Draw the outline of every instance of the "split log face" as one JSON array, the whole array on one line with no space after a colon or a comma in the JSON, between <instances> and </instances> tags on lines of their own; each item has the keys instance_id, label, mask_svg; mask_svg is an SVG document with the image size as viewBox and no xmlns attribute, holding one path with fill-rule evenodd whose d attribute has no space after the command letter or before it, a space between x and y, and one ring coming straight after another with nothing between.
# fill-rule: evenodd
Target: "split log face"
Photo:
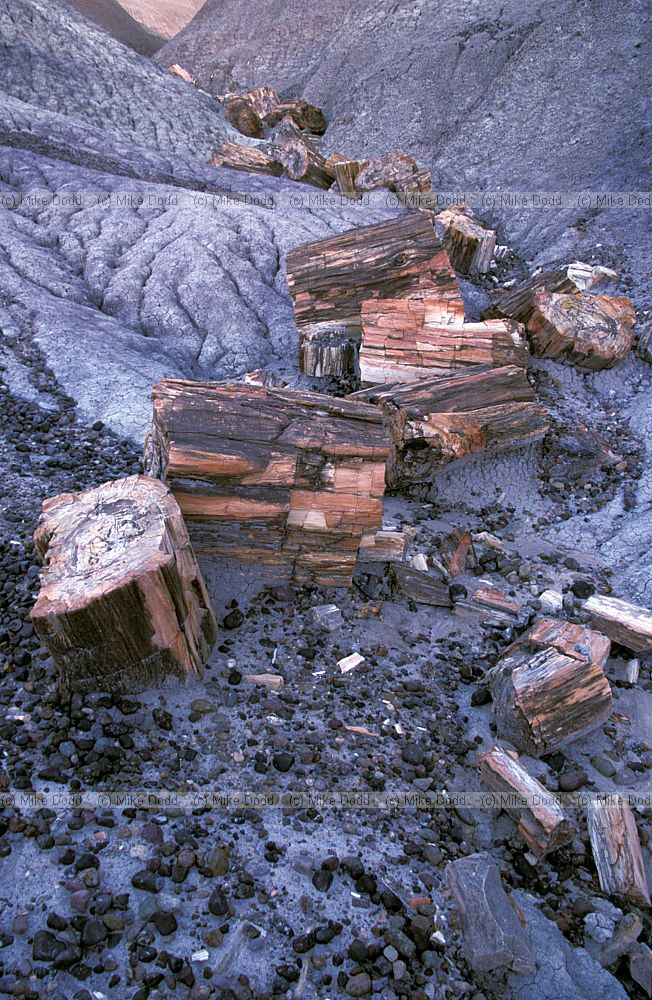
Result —
<instances>
[{"instance_id":1,"label":"split log face","mask_svg":"<svg viewBox=\"0 0 652 1000\"><path fill-rule=\"evenodd\" d=\"M647 652L652 650L652 611L617 598L595 594L584 603L584 610L590 615L592 624L606 634L610 639L635 652Z\"/></svg>"},{"instance_id":2,"label":"split log face","mask_svg":"<svg viewBox=\"0 0 652 1000\"><path fill-rule=\"evenodd\" d=\"M461 374L369 388L353 394L350 398L376 403L382 410L390 433L392 448L387 466L387 485L395 489L431 483L433 475L446 464L478 452L494 453L533 442L543 437L548 428L547 413L533 403L534 393L524 370L513 366L490 369L477 365Z\"/></svg>"},{"instance_id":3,"label":"split log face","mask_svg":"<svg viewBox=\"0 0 652 1000\"><path fill-rule=\"evenodd\" d=\"M516 287L504 290L497 296L493 303L483 314L483 318L492 318L503 317L515 320L526 325L532 314L534 307L534 293L542 290L550 292L575 293L577 288L573 281L569 278L566 270L541 271Z\"/></svg>"},{"instance_id":4,"label":"split log face","mask_svg":"<svg viewBox=\"0 0 652 1000\"><path fill-rule=\"evenodd\" d=\"M609 717L612 709L612 695L609 683L600 665L590 659L592 651L604 657L604 647L584 630L584 643L572 643L561 622L551 621L537 624L530 633L531 647L527 635L518 641L512 651L508 651L488 673L487 678L493 699L495 715L499 733L524 752L537 756L553 751L599 726ZM560 647L569 649L570 656L560 651ZM530 655L528 648L538 649ZM581 652L578 646L582 646L587 652Z\"/></svg>"},{"instance_id":5,"label":"split log face","mask_svg":"<svg viewBox=\"0 0 652 1000\"><path fill-rule=\"evenodd\" d=\"M270 85L264 85L246 94L246 96L261 119L275 110L280 103L280 97L274 88Z\"/></svg>"},{"instance_id":6,"label":"split log face","mask_svg":"<svg viewBox=\"0 0 652 1000\"><path fill-rule=\"evenodd\" d=\"M279 176L283 173L283 165L281 161L271 156L262 149L229 142L225 142L217 149L213 158L210 162L212 166L224 167L236 170Z\"/></svg>"},{"instance_id":7,"label":"split log face","mask_svg":"<svg viewBox=\"0 0 652 1000\"><path fill-rule=\"evenodd\" d=\"M355 180L356 189L360 192L364 192L382 188L387 188L393 191L399 191L419 169L416 161L412 158L396 152L386 154L371 161L359 172Z\"/></svg>"},{"instance_id":8,"label":"split log face","mask_svg":"<svg viewBox=\"0 0 652 1000\"><path fill-rule=\"evenodd\" d=\"M360 197L362 192L358 191L355 185L356 179L360 173L367 165L368 161L364 160L344 160L334 164L335 175L338 191L342 194L349 197Z\"/></svg>"},{"instance_id":9,"label":"split log face","mask_svg":"<svg viewBox=\"0 0 652 1000\"><path fill-rule=\"evenodd\" d=\"M503 655L509 655L517 651L532 653L548 648L553 648L567 656L597 664L601 669L605 669L611 648L611 640L600 632L559 619L542 618L506 649Z\"/></svg>"},{"instance_id":10,"label":"split log face","mask_svg":"<svg viewBox=\"0 0 652 1000\"><path fill-rule=\"evenodd\" d=\"M65 494L45 501L34 541L44 562L40 593L31 615L36 633L49 649L68 689L126 691L140 690L163 681L170 674L182 679L199 676L216 637L215 619L179 507L165 485L152 479L133 476L78 494Z\"/></svg>"},{"instance_id":11,"label":"split log face","mask_svg":"<svg viewBox=\"0 0 652 1000\"><path fill-rule=\"evenodd\" d=\"M438 214L435 218L435 230L442 235L452 264L455 270L467 275L489 272L496 241L496 232L486 228L471 216L458 208L453 208Z\"/></svg>"},{"instance_id":12,"label":"split log face","mask_svg":"<svg viewBox=\"0 0 652 1000\"><path fill-rule=\"evenodd\" d=\"M405 382L467 368L473 365L488 365L492 366L515 365L527 367L528 353L522 329L515 321L497 319L478 323L464 323L463 303L432 298L414 299L383 299L365 300L361 312L362 338L360 353L360 374L362 381L374 383Z\"/></svg>"},{"instance_id":13,"label":"split log face","mask_svg":"<svg viewBox=\"0 0 652 1000\"><path fill-rule=\"evenodd\" d=\"M523 805L505 809L518 825L519 833L535 856L540 858L569 842L575 834L575 827L561 806L541 783L529 774L519 761L517 755L510 753L504 748L497 745L478 755L480 772L484 781L490 789L500 795L522 797Z\"/></svg>"},{"instance_id":14,"label":"split log face","mask_svg":"<svg viewBox=\"0 0 652 1000\"><path fill-rule=\"evenodd\" d=\"M633 346L633 329L636 319L634 305L625 297L573 294L557 294L540 290L533 296L533 311L526 325L533 351L539 356L565 360L591 370L610 368L627 355Z\"/></svg>"},{"instance_id":15,"label":"split log face","mask_svg":"<svg viewBox=\"0 0 652 1000\"><path fill-rule=\"evenodd\" d=\"M363 533L381 528L385 460L389 449L380 413L374 407L312 393L282 388L163 380L154 389L154 420L146 451L147 471L167 480L189 524L197 550L216 554L222 558L270 567L270 576L302 583L314 582L327 586L349 586Z\"/></svg>"},{"instance_id":16,"label":"split log face","mask_svg":"<svg viewBox=\"0 0 652 1000\"><path fill-rule=\"evenodd\" d=\"M349 231L321 241L300 246L287 254L287 277L301 342L301 369L308 375L354 372L354 363L362 331L360 314L363 301L376 298L412 298L435 297L463 309L459 288L445 250L434 231L430 217L419 212L405 217Z\"/></svg>"},{"instance_id":17,"label":"split log face","mask_svg":"<svg viewBox=\"0 0 652 1000\"><path fill-rule=\"evenodd\" d=\"M275 126L285 117L291 118L300 129L319 136L325 133L327 126L327 122L321 109L302 99L282 100L272 109L263 116L265 123L271 127Z\"/></svg>"},{"instance_id":18,"label":"split log face","mask_svg":"<svg viewBox=\"0 0 652 1000\"><path fill-rule=\"evenodd\" d=\"M326 158L300 139L287 139L279 149L278 154L287 175L290 179L303 182L322 189L329 189L335 179L335 172L327 167Z\"/></svg>"},{"instance_id":19,"label":"split log face","mask_svg":"<svg viewBox=\"0 0 652 1000\"><path fill-rule=\"evenodd\" d=\"M264 135L263 123L252 103L248 98L233 94L228 94L225 98L224 104L227 121L242 134L254 138L262 139Z\"/></svg>"},{"instance_id":20,"label":"split log face","mask_svg":"<svg viewBox=\"0 0 652 1000\"><path fill-rule=\"evenodd\" d=\"M594 801L587 806L588 831L601 888L604 892L626 898L638 906L649 907L651 902L634 815L629 805L618 795L612 795L607 798Z\"/></svg>"}]
</instances>

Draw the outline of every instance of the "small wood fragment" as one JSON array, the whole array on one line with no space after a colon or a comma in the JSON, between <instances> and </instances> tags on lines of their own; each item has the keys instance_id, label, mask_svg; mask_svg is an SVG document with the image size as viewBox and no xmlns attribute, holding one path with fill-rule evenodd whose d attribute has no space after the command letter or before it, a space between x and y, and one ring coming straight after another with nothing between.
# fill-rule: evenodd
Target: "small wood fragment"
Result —
<instances>
[{"instance_id":1,"label":"small wood fragment","mask_svg":"<svg viewBox=\"0 0 652 1000\"><path fill-rule=\"evenodd\" d=\"M452 579L465 571L468 556L472 546L472 536L469 531L461 527L457 527L439 538L437 544L441 561Z\"/></svg>"},{"instance_id":2,"label":"small wood fragment","mask_svg":"<svg viewBox=\"0 0 652 1000\"><path fill-rule=\"evenodd\" d=\"M587 807L588 831L601 888L606 893L628 899L637 906L649 907L651 902L634 814L626 801L620 795L612 795L591 801Z\"/></svg>"},{"instance_id":3,"label":"small wood fragment","mask_svg":"<svg viewBox=\"0 0 652 1000\"><path fill-rule=\"evenodd\" d=\"M422 571L406 563L392 564L391 570L395 587L402 596L419 604L441 607L450 608L452 605L447 582L436 574Z\"/></svg>"},{"instance_id":4,"label":"small wood fragment","mask_svg":"<svg viewBox=\"0 0 652 1000\"><path fill-rule=\"evenodd\" d=\"M365 658L356 652L344 658L340 659L337 663L338 668L342 674L346 674L352 671L361 664L365 662Z\"/></svg>"},{"instance_id":5,"label":"small wood fragment","mask_svg":"<svg viewBox=\"0 0 652 1000\"><path fill-rule=\"evenodd\" d=\"M277 674L264 673L262 674L248 674L244 675L244 680L251 683L264 687L270 690L279 691L284 687L284 681L283 677Z\"/></svg>"},{"instance_id":6,"label":"small wood fragment","mask_svg":"<svg viewBox=\"0 0 652 1000\"><path fill-rule=\"evenodd\" d=\"M325 605L315 606L310 609L310 617L314 625L319 628L332 632L336 632L344 626L344 620L340 610L335 604L329 604Z\"/></svg>"},{"instance_id":7,"label":"small wood fragment","mask_svg":"<svg viewBox=\"0 0 652 1000\"><path fill-rule=\"evenodd\" d=\"M166 68L169 72L187 82L194 85L196 81L188 71L178 64L174 64Z\"/></svg>"},{"instance_id":8,"label":"small wood fragment","mask_svg":"<svg viewBox=\"0 0 652 1000\"><path fill-rule=\"evenodd\" d=\"M339 192L345 196L358 198L362 196L362 192L357 189L355 185L356 179L360 173L367 165L368 161L364 160L345 160L334 163L336 181Z\"/></svg>"},{"instance_id":9,"label":"small wood fragment","mask_svg":"<svg viewBox=\"0 0 652 1000\"><path fill-rule=\"evenodd\" d=\"M490 789L500 795L508 797L507 801L516 798L521 801L513 806L506 805L505 809L517 823L520 835L536 857L540 858L564 845L572 839L576 831L574 826L559 802L539 781L529 774L516 755L509 752L498 744L478 755L481 776Z\"/></svg>"}]
</instances>

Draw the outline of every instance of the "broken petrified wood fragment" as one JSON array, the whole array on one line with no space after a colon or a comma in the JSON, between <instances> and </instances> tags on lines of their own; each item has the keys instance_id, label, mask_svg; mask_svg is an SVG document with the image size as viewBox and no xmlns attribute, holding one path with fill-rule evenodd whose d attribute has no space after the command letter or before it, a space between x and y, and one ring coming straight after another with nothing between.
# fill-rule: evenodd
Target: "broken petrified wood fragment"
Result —
<instances>
[{"instance_id":1,"label":"broken petrified wood fragment","mask_svg":"<svg viewBox=\"0 0 652 1000\"><path fill-rule=\"evenodd\" d=\"M585 602L584 609L590 616L592 624L603 632L613 641L635 652L647 652L652 650L652 611L617 598L595 594Z\"/></svg>"},{"instance_id":2,"label":"broken petrified wood fragment","mask_svg":"<svg viewBox=\"0 0 652 1000\"><path fill-rule=\"evenodd\" d=\"M270 85L264 85L254 90L249 92L246 96L261 119L275 110L280 103L280 98L275 88Z\"/></svg>"},{"instance_id":3,"label":"broken petrified wood fragment","mask_svg":"<svg viewBox=\"0 0 652 1000\"><path fill-rule=\"evenodd\" d=\"M435 218L435 229L442 236L452 264L455 270L467 275L488 273L496 243L496 232L485 227L471 215L457 205L438 214Z\"/></svg>"},{"instance_id":4,"label":"broken petrified wood fragment","mask_svg":"<svg viewBox=\"0 0 652 1000\"><path fill-rule=\"evenodd\" d=\"M557 632L544 638L545 627L538 632L539 625L532 630L536 638L532 641L526 635L487 673L487 682L492 694L494 711L499 733L524 752L537 756L553 751L599 726L610 716L612 708L612 695L609 683L600 665L590 658L595 651L600 659L605 648L590 638L590 630L585 628L583 641L575 644ZM564 626L559 621L551 620L550 626Z\"/></svg>"},{"instance_id":5,"label":"broken petrified wood fragment","mask_svg":"<svg viewBox=\"0 0 652 1000\"><path fill-rule=\"evenodd\" d=\"M290 179L303 182L322 189L329 189L335 179L335 170L328 166L326 158L301 139L286 139L279 147L278 154L287 175Z\"/></svg>"},{"instance_id":6,"label":"broken petrified wood fragment","mask_svg":"<svg viewBox=\"0 0 652 1000\"><path fill-rule=\"evenodd\" d=\"M624 897L639 906L650 906L650 897L635 819L630 806L617 794L592 801L587 807L588 830L594 859L603 892Z\"/></svg>"},{"instance_id":7,"label":"broken petrified wood fragment","mask_svg":"<svg viewBox=\"0 0 652 1000\"><path fill-rule=\"evenodd\" d=\"M533 352L540 356L566 360L593 371L610 368L627 355L633 346L633 329L636 319L634 305L625 297L612 297L599 295L563 294L540 291L533 295L532 312L527 322L527 329Z\"/></svg>"},{"instance_id":8,"label":"broken petrified wood fragment","mask_svg":"<svg viewBox=\"0 0 652 1000\"><path fill-rule=\"evenodd\" d=\"M393 488L430 484L435 473L448 463L477 452L497 452L531 443L543 437L548 428L546 411L534 404L534 392L523 369L512 366L490 369L480 365L454 375L370 388L355 393L349 398L376 403L381 408L390 433L392 447L387 466L387 485Z\"/></svg>"},{"instance_id":9,"label":"broken petrified wood fragment","mask_svg":"<svg viewBox=\"0 0 652 1000\"><path fill-rule=\"evenodd\" d=\"M404 561L407 547L414 533L410 528L402 531L381 530L365 534L362 538L359 553L359 559L364 562L370 562L391 563Z\"/></svg>"},{"instance_id":10,"label":"broken petrified wood fragment","mask_svg":"<svg viewBox=\"0 0 652 1000\"><path fill-rule=\"evenodd\" d=\"M248 137L260 139L264 138L264 130L262 120L251 102L248 98L235 94L227 94L224 100L225 113L228 121L237 131Z\"/></svg>"},{"instance_id":11,"label":"broken petrified wood fragment","mask_svg":"<svg viewBox=\"0 0 652 1000\"><path fill-rule=\"evenodd\" d=\"M367 160L344 160L334 164L335 175L338 191L342 194L349 197L361 197L362 192L358 191L355 185L356 178L367 164Z\"/></svg>"},{"instance_id":12,"label":"broken petrified wood fragment","mask_svg":"<svg viewBox=\"0 0 652 1000\"><path fill-rule=\"evenodd\" d=\"M497 745L478 755L481 776L488 787L502 797L505 804L502 808L511 815L518 826L519 833L535 856L540 857L557 849L572 839L575 833L575 827L553 795L521 765L517 755Z\"/></svg>"},{"instance_id":13,"label":"broken petrified wood fragment","mask_svg":"<svg viewBox=\"0 0 652 1000\"><path fill-rule=\"evenodd\" d=\"M199 676L216 636L215 619L178 505L164 484L145 477L132 476L79 494L61 495L45 501L34 541L44 562L40 592L31 616L36 633L49 649L68 689L126 691L140 690L161 682L171 674L183 679Z\"/></svg>"},{"instance_id":14,"label":"broken petrified wood fragment","mask_svg":"<svg viewBox=\"0 0 652 1000\"><path fill-rule=\"evenodd\" d=\"M210 162L214 166L223 167L236 170L279 176L283 173L283 165L281 161L260 148L247 146L238 143L224 142L215 152L214 156Z\"/></svg>"},{"instance_id":15,"label":"broken petrified wood fragment","mask_svg":"<svg viewBox=\"0 0 652 1000\"><path fill-rule=\"evenodd\" d=\"M464 313L457 281L440 239L436 236L430 217L422 212L400 218L348 231L327 239L297 247L287 254L287 277L301 343L301 370L310 375L340 374L354 371L356 354L362 333L360 313L363 301L378 298L413 298L434 297L447 303L454 303Z\"/></svg>"},{"instance_id":16,"label":"broken petrified wood fragment","mask_svg":"<svg viewBox=\"0 0 652 1000\"><path fill-rule=\"evenodd\" d=\"M378 383L411 381L439 374L444 375L476 365L502 366L511 365L527 367L528 353L523 328L514 321L497 319L474 323L465 323L462 303L432 298L410 299L383 299L369 299L362 304L361 315L362 337L360 352L360 377L363 382Z\"/></svg>"},{"instance_id":17,"label":"broken petrified wood fragment","mask_svg":"<svg viewBox=\"0 0 652 1000\"><path fill-rule=\"evenodd\" d=\"M533 971L535 964L518 908L503 888L498 867L486 853L476 853L449 863L446 867L446 880L461 921L466 959L471 969L477 973L491 972L496 969L507 968L519 974L526 974Z\"/></svg>"},{"instance_id":18,"label":"broken petrified wood fragment","mask_svg":"<svg viewBox=\"0 0 652 1000\"><path fill-rule=\"evenodd\" d=\"M263 118L266 124L273 128L285 117L289 117L294 121L298 128L319 136L325 133L327 126L323 111L319 108L302 99L287 99L281 101L273 108L266 112Z\"/></svg>"},{"instance_id":19,"label":"broken petrified wood fragment","mask_svg":"<svg viewBox=\"0 0 652 1000\"><path fill-rule=\"evenodd\" d=\"M457 576L465 570L467 561L472 545L472 536L469 531L461 527L457 527L440 537L437 543L440 559L451 578Z\"/></svg>"},{"instance_id":20,"label":"broken petrified wood fragment","mask_svg":"<svg viewBox=\"0 0 652 1000\"><path fill-rule=\"evenodd\" d=\"M404 562L391 565L391 575L395 589L405 598L420 604L438 607L450 608L452 603L449 592L448 583L439 574L418 569Z\"/></svg>"},{"instance_id":21,"label":"broken petrified wood fragment","mask_svg":"<svg viewBox=\"0 0 652 1000\"><path fill-rule=\"evenodd\" d=\"M146 448L146 470L168 482L189 524L191 535L198 550L216 554L222 559L259 566L271 580L349 587L362 535L381 526L387 439L380 413L372 406L298 390L251 385L164 380L154 387L154 420Z\"/></svg>"},{"instance_id":22,"label":"broken petrified wood fragment","mask_svg":"<svg viewBox=\"0 0 652 1000\"><path fill-rule=\"evenodd\" d=\"M403 187L418 170L418 165L413 158L397 152L390 152L368 162L357 175L355 181L355 187L358 192L365 192L381 188L387 188L393 191L402 191Z\"/></svg>"},{"instance_id":23,"label":"broken petrified wood fragment","mask_svg":"<svg viewBox=\"0 0 652 1000\"><path fill-rule=\"evenodd\" d=\"M525 325L533 313L534 306L534 294L542 290L550 292L571 293L577 292L577 287L569 277L566 270L560 269L551 271L539 271L518 286L504 290L498 294L491 306L487 308L483 314L483 318L490 318L503 317L512 319Z\"/></svg>"}]
</instances>

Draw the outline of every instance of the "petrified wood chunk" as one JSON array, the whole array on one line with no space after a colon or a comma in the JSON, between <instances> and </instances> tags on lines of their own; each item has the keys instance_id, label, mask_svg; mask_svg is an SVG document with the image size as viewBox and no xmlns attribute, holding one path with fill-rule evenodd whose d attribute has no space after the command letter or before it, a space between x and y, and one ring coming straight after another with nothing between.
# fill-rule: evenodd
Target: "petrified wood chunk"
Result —
<instances>
[{"instance_id":1,"label":"petrified wood chunk","mask_svg":"<svg viewBox=\"0 0 652 1000\"><path fill-rule=\"evenodd\" d=\"M563 294L541 291L534 293L532 313L526 325L534 353L540 356L566 360L592 370L610 368L625 357L633 345L633 329L636 319L634 305L625 297L612 297L599 295Z\"/></svg>"},{"instance_id":2,"label":"petrified wood chunk","mask_svg":"<svg viewBox=\"0 0 652 1000\"><path fill-rule=\"evenodd\" d=\"M277 151L286 173L290 179L307 183L319 188L326 189L330 188L335 179L335 170L328 167L326 158L301 139L286 139Z\"/></svg>"},{"instance_id":3,"label":"petrified wood chunk","mask_svg":"<svg viewBox=\"0 0 652 1000\"><path fill-rule=\"evenodd\" d=\"M431 171L425 168L421 168L407 176L406 178L396 182L395 189L398 194L409 195L416 195L426 193L432 191L432 178ZM415 207L419 207L423 205L429 206L430 202L426 199L421 199Z\"/></svg>"},{"instance_id":4,"label":"petrified wood chunk","mask_svg":"<svg viewBox=\"0 0 652 1000\"><path fill-rule=\"evenodd\" d=\"M174 64L166 68L171 73L177 76L186 82L191 84L195 84L195 80L187 70L178 64Z\"/></svg>"},{"instance_id":5,"label":"petrified wood chunk","mask_svg":"<svg viewBox=\"0 0 652 1000\"><path fill-rule=\"evenodd\" d=\"M650 906L650 897L635 819L630 807L619 795L612 795L593 801L587 807L588 832L601 887L604 892L624 897L639 906Z\"/></svg>"},{"instance_id":6,"label":"petrified wood chunk","mask_svg":"<svg viewBox=\"0 0 652 1000\"><path fill-rule=\"evenodd\" d=\"M536 857L542 857L571 840L575 833L575 828L560 804L542 784L527 772L517 757L498 744L478 755L480 772L484 781L491 790L505 797L505 809L517 823L519 832Z\"/></svg>"},{"instance_id":7,"label":"petrified wood chunk","mask_svg":"<svg viewBox=\"0 0 652 1000\"><path fill-rule=\"evenodd\" d=\"M308 374L338 374L354 370L354 362L362 331L360 315L362 302L375 298L411 298L434 297L463 307L457 281L441 242L435 233L430 217L422 212L349 231L327 239L297 247L287 255L287 277L301 342L301 369Z\"/></svg>"},{"instance_id":8,"label":"petrified wood chunk","mask_svg":"<svg viewBox=\"0 0 652 1000\"><path fill-rule=\"evenodd\" d=\"M359 551L359 559L363 562L372 562L391 563L404 561L407 547L414 533L412 529L407 529L403 531L395 531L381 530L365 534L362 539Z\"/></svg>"},{"instance_id":9,"label":"petrified wood chunk","mask_svg":"<svg viewBox=\"0 0 652 1000\"><path fill-rule=\"evenodd\" d=\"M567 656L595 663L602 669L607 665L611 647L611 641L606 635L584 626L553 618L541 618L504 651L503 656L519 651L534 653L547 648L553 648Z\"/></svg>"},{"instance_id":10,"label":"petrified wood chunk","mask_svg":"<svg viewBox=\"0 0 652 1000\"><path fill-rule=\"evenodd\" d=\"M551 620L536 626L510 649L487 674L499 733L509 739L522 751L536 756L553 751L597 727L609 717L612 709L612 695L609 683L600 665L590 657L606 658L605 646L585 628L582 641L575 643L563 623ZM538 650L530 654L529 649Z\"/></svg>"},{"instance_id":11,"label":"petrified wood chunk","mask_svg":"<svg viewBox=\"0 0 652 1000\"><path fill-rule=\"evenodd\" d=\"M147 471L167 480L186 517L196 548L234 560L268 567L278 578L334 586L349 586L362 535L381 526L387 437L377 408L310 392L252 385L164 380L154 387L154 420L146 448Z\"/></svg>"},{"instance_id":12,"label":"petrified wood chunk","mask_svg":"<svg viewBox=\"0 0 652 1000\"><path fill-rule=\"evenodd\" d=\"M449 594L448 583L437 573L429 572L416 568L403 561L392 565L391 572L394 586L402 596L417 603L433 606L450 608L453 604Z\"/></svg>"},{"instance_id":13,"label":"petrified wood chunk","mask_svg":"<svg viewBox=\"0 0 652 1000\"><path fill-rule=\"evenodd\" d=\"M280 102L280 97L272 85L264 85L252 91L246 95L248 99L261 119L275 110L278 106Z\"/></svg>"},{"instance_id":14,"label":"petrified wood chunk","mask_svg":"<svg viewBox=\"0 0 652 1000\"><path fill-rule=\"evenodd\" d=\"M65 685L71 689L125 691L138 690L160 682L171 674L183 679L200 675L216 636L215 619L178 505L164 484L145 477L133 476L78 494L64 494L45 501L34 541L44 562L40 592L32 614L34 628L60 668Z\"/></svg>"},{"instance_id":15,"label":"petrified wood chunk","mask_svg":"<svg viewBox=\"0 0 652 1000\"><path fill-rule=\"evenodd\" d=\"M525 325L532 315L534 304L533 300L535 292L543 290L550 292L573 293L578 291L577 287L569 277L566 270L559 269L551 271L539 271L518 286L504 290L498 294L492 305L485 310L482 318L490 318L503 317L512 319Z\"/></svg>"},{"instance_id":16,"label":"petrified wood chunk","mask_svg":"<svg viewBox=\"0 0 652 1000\"><path fill-rule=\"evenodd\" d=\"M635 652L646 652L652 649L652 611L617 598L595 594L584 603L584 610L590 615L592 624L606 634L613 641Z\"/></svg>"},{"instance_id":17,"label":"petrified wood chunk","mask_svg":"<svg viewBox=\"0 0 652 1000\"><path fill-rule=\"evenodd\" d=\"M296 124L299 129L304 130L315 135L323 135L327 127L326 120L321 109L302 99L282 100L263 116L265 123L273 128L285 117L290 117Z\"/></svg>"},{"instance_id":18,"label":"petrified wood chunk","mask_svg":"<svg viewBox=\"0 0 652 1000\"><path fill-rule=\"evenodd\" d=\"M338 191L342 194L351 197L361 197L362 192L358 191L355 185L355 182L362 169L367 165L368 161L364 160L345 160L334 163L334 167L336 180Z\"/></svg>"},{"instance_id":19,"label":"petrified wood chunk","mask_svg":"<svg viewBox=\"0 0 652 1000\"><path fill-rule=\"evenodd\" d=\"M469 531L461 527L456 527L439 539L437 544L441 560L450 577L454 577L463 572L466 566L467 558L472 546L472 536Z\"/></svg>"},{"instance_id":20,"label":"petrified wood chunk","mask_svg":"<svg viewBox=\"0 0 652 1000\"><path fill-rule=\"evenodd\" d=\"M283 163L260 148L246 146L236 143L224 142L216 151L210 163L214 166L224 167L235 170L280 176L283 171Z\"/></svg>"},{"instance_id":21,"label":"petrified wood chunk","mask_svg":"<svg viewBox=\"0 0 652 1000\"><path fill-rule=\"evenodd\" d=\"M514 321L497 319L474 323L465 323L462 303L431 298L413 299L383 299L365 300L361 312L362 338L360 353L360 376L363 382L379 383L408 381L451 372L477 364L495 366L510 365L527 366L528 352L522 328Z\"/></svg>"},{"instance_id":22,"label":"petrified wood chunk","mask_svg":"<svg viewBox=\"0 0 652 1000\"><path fill-rule=\"evenodd\" d=\"M482 225L471 215L458 207L453 207L438 214L435 218L435 229L442 236L452 264L455 270L467 275L488 272L490 267L496 242L496 233Z\"/></svg>"},{"instance_id":23,"label":"petrified wood chunk","mask_svg":"<svg viewBox=\"0 0 652 1000\"><path fill-rule=\"evenodd\" d=\"M403 186L419 169L415 160L411 157L395 152L390 152L367 163L357 175L355 182L356 189L360 192L365 192L380 188L387 188L393 191L401 190Z\"/></svg>"},{"instance_id":24,"label":"petrified wood chunk","mask_svg":"<svg viewBox=\"0 0 652 1000\"><path fill-rule=\"evenodd\" d=\"M224 103L225 111L228 122L238 131L242 134L254 138L264 138L264 129L262 120L249 98L234 94L227 94Z\"/></svg>"},{"instance_id":25,"label":"petrified wood chunk","mask_svg":"<svg viewBox=\"0 0 652 1000\"><path fill-rule=\"evenodd\" d=\"M512 366L491 369L477 365L459 374L364 389L349 398L376 403L381 408L390 433L392 447L387 466L387 484L393 488L430 483L435 472L446 464L476 452L496 452L530 443L542 437L548 429L547 413L533 403L534 393L523 369Z\"/></svg>"}]
</instances>

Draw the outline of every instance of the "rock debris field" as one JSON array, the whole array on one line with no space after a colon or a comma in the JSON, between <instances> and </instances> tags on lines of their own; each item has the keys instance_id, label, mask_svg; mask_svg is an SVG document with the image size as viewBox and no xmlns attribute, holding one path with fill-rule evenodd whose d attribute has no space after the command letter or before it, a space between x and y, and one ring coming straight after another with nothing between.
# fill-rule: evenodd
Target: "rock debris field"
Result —
<instances>
[{"instance_id":1,"label":"rock debris field","mask_svg":"<svg viewBox=\"0 0 652 1000\"><path fill-rule=\"evenodd\" d=\"M440 168L425 142L356 146L339 110L333 140L316 113L318 73L304 89L292 62L286 85L262 62L258 74L213 71L192 54L199 22L151 61L121 46L59 0L0 2L0 996L58 1000L401 997L411 1000L640 1000L652 994L650 936L652 715L651 402L648 214L602 212L527 226L521 213L489 216L435 203ZM74 522L82 492L89 514Z\"/></svg>"}]
</instances>

